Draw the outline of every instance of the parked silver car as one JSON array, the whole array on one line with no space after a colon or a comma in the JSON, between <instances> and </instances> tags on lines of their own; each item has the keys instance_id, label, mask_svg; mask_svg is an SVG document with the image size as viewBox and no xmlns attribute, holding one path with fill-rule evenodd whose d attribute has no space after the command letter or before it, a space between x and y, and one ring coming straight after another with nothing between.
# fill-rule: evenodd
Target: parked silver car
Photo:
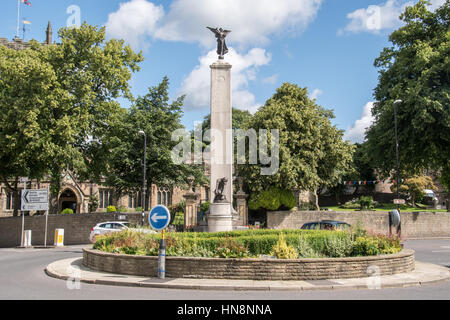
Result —
<instances>
[{"instance_id":1,"label":"parked silver car","mask_svg":"<svg viewBox=\"0 0 450 320\"><path fill-rule=\"evenodd\" d=\"M130 222L117 221L113 221L111 222L105 222L99 223L92 228L91 227L90 240L93 244L94 243L97 236L114 232L119 232L126 229L146 233L156 233L155 231L148 229L141 228L139 229L134 227Z\"/></svg>"}]
</instances>

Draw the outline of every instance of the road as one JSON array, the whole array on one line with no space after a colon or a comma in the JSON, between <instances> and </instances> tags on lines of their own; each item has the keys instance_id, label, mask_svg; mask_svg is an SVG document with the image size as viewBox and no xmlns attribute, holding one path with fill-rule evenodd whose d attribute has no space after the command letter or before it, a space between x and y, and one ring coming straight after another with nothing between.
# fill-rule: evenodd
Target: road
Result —
<instances>
[{"instance_id":1,"label":"road","mask_svg":"<svg viewBox=\"0 0 450 320\"><path fill-rule=\"evenodd\" d=\"M73 246L57 249L0 249L0 300L126 300L140 300L144 299L157 300L280 300L314 300L318 299L333 300L435 300L450 300L450 281L417 287L369 290L306 291L302 292L282 291L277 292L212 291L161 289L129 287L121 287L81 283L79 289L68 286L65 281L52 278L45 274L44 269L50 263L62 259L82 256L82 246ZM440 239L442 240L410 240L405 243L405 247L414 249L416 253L416 260L442 265L450 268L450 240Z\"/></svg>"}]
</instances>

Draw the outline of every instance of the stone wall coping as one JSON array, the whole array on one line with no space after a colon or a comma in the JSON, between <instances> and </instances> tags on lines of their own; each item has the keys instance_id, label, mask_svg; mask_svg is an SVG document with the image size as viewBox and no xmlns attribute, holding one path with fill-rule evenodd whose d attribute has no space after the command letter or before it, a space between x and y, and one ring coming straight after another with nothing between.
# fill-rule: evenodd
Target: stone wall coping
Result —
<instances>
[{"instance_id":1,"label":"stone wall coping","mask_svg":"<svg viewBox=\"0 0 450 320\"><path fill-rule=\"evenodd\" d=\"M212 261L234 261L255 263L266 262L275 264L278 263L287 263L291 262L302 263L300 262L311 263L318 262L316 263L331 262L359 262L368 261L387 260L406 257L414 255L415 251L411 249L404 249L398 253L373 256L363 256L339 258L312 258L290 259L271 259L249 258L240 259L234 258L227 259L223 258L188 257L184 257L166 256L166 259L171 260L178 260L183 261L187 260L192 261L205 261L203 262ZM91 249L83 248L83 252L105 257L110 257L139 259L158 259L158 256L145 256L122 254L104 252L96 249Z\"/></svg>"}]
</instances>

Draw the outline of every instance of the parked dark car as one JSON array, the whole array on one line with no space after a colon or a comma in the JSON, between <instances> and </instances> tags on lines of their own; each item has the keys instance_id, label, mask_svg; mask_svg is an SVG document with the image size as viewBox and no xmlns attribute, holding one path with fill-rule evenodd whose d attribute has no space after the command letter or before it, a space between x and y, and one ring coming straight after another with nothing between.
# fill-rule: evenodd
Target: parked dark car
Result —
<instances>
[{"instance_id":1,"label":"parked dark car","mask_svg":"<svg viewBox=\"0 0 450 320\"><path fill-rule=\"evenodd\" d=\"M323 221L311 222L305 223L301 228L301 229L308 230L344 230L348 229L352 226L351 225L345 222L326 220L321 220Z\"/></svg>"}]
</instances>

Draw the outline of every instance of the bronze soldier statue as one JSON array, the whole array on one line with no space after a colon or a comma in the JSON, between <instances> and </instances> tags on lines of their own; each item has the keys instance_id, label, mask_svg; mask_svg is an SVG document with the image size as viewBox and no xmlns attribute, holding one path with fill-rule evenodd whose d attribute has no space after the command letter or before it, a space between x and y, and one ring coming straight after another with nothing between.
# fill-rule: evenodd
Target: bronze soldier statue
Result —
<instances>
[{"instance_id":1,"label":"bronze soldier statue","mask_svg":"<svg viewBox=\"0 0 450 320\"><path fill-rule=\"evenodd\" d=\"M226 203L228 202L225 195L224 194L223 195L225 186L228 181L225 177L224 178L218 179L216 183L216 188L214 192L215 196L214 201L214 203Z\"/></svg>"}]
</instances>

